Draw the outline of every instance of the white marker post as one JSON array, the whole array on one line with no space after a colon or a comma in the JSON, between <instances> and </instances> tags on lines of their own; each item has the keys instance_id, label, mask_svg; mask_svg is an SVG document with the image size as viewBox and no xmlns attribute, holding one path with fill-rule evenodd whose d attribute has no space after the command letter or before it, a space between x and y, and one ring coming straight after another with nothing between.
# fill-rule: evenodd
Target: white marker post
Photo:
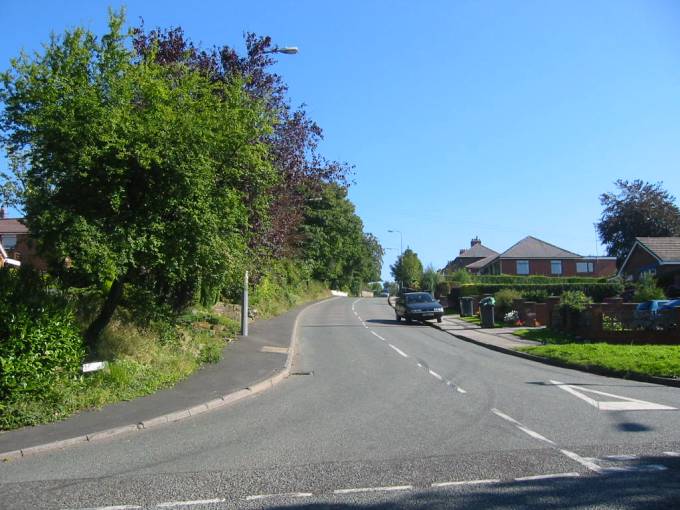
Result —
<instances>
[{"instance_id":1,"label":"white marker post","mask_svg":"<svg viewBox=\"0 0 680 510\"><path fill-rule=\"evenodd\" d=\"M248 336L248 272L246 270L244 280L244 285L242 297L241 330L242 336Z\"/></svg>"}]
</instances>

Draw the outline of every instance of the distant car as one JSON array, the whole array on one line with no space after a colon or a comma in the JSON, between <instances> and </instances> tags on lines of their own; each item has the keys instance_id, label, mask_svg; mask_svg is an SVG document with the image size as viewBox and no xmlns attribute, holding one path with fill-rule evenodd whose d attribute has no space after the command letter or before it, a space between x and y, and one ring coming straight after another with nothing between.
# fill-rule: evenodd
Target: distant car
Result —
<instances>
[{"instance_id":1,"label":"distant car","mask_svg":"<svg viewBox=\"0 0 680 510\"><path fill-rule=\"evenodd\" d=\"M658 327L665 330L679 327L678 326L680 321L680 314L677 309L680 309L680 299L673 300L670 300L658 308L656 322Z\"/></svg>"},{"instance_id":2,"label":"distant car","mask_svg":"<svg viewBox=\"0 0 680 510\"><path fill-rule=\"evenodd\" d=\"M388 298L389 296L389 292L382 292L380 295L380 297L384 297Z\"/></svg>"},{"instance_id":3,"label":"distant car","mask_svg":"<svg viewBox=\"0 0 680 510\"><path fill-rule=\"evenodd\" d=\"M435 319L441 323L444 310L442 305L427 292L412 292L401 295L396 301L395 308L396 320L399 321L404 318L408 324L413 320L422 321L428 319Z\"/></svg>"},{"instance_id":4,"label":"distant car","mask_svg":"<svg viewBox=\"0 0 680 510\"><path fill-rule=\"evenodd\" d=\"M650 300L638 304L633 313L633 323L634 327L649 329L656 329L656 322L660 311L671 302L667 300Z\"/></svg>"}]
</instances>

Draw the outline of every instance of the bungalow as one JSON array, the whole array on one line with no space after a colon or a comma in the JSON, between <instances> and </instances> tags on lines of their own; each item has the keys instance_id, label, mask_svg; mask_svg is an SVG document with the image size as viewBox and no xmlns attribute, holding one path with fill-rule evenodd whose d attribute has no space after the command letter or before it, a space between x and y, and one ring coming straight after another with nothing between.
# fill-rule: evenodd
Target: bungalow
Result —
<instances>
[{"instance_id":1,"label":"bungalow","mask_svg":"<svg viewBox=\"0 0 680 510\"><path fill-rule=\"evenodd\" d=\"M459 255L453 260L448 263L443 270L444 273L451 273L457 270L464 268L470 264L487 258L490 256L495 256L499 254L497 252L483 245L481 241L477 236L471 240L470 248L466 249L460 249Z\"/></svg>"},{"instance_id":2,"label":"bungalow","mask_svg":"<svg viewBox=\"0 0 680 510\"><path fill-rule=\"evenodd\" d=\"M553 276L589 276L596 277L613 276L616 272L616 257L585 257L556 246L531 236L527 236L501 254L487 257L467 265L466 267L470 272L478 274L538 275Z\"/></svg>"},{"instance_id":3,"label":"bungalow","mask_svg":"<svg viewBox=\"0 0 680 510\"><path fill-rule=\"evenodd\" d=\"M663 283L680 287L680 237L637 237L634 244L620 268L618 274L628 280L637 281L642 273L649 272L655 275Z\"/></svg>"}]
</instances>

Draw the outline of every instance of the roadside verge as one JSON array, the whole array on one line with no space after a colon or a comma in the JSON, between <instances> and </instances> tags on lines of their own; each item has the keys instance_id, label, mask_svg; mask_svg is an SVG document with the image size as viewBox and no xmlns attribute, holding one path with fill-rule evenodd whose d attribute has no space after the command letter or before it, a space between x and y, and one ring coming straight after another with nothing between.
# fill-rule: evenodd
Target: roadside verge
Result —
<instances>
[{"instance_id":1,"label":"roadside verge","mask_svg":"<svg viewBox=\"0 0 680 510\"><path fill-rule=\"evenodd\" d=\"M84 443L108 439L123 434L149 429L214 410L267 390L279 383L290 375L297 347L299 323L304 311L316 305L337 298L328 298L323 300L303 305L272 319L252 323L249 337L241 337L225 347L223 359L214 365L207 365L173 387L145 397L108 406L100 410L80 413L64 421L9 431L0 433L0 460L6 461Z\"/></svg>"}]
</instances>

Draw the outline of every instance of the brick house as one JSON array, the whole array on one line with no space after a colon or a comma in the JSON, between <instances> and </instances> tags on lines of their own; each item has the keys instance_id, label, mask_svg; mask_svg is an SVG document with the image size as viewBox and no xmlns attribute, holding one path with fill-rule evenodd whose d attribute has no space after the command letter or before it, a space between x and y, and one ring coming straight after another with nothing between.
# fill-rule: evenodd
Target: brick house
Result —
<instances>
[{"instance_id":1,"label":"brick house","mask_svg":"<svg viewBox=\"0 0 680 510\"><path fill-rule=\"evenodd\" d=\"M619 270L618 274L628 280L637 281L642 273L649 272L653 273L662 284L680 287L680 237L638 237Z\"/></svg>"},{"instance_id":2,"label":"brick house","mask_svg":"<svg viewBox=\"0 0 680 510\"><path fill-rule=\"evenodd\" d=\"M531 236L527 236L501 254L477 261L466 266L469 271L478 274L536 275L553 276L585 276L600 277L613 276L616 272L616 257L602 257L582 256L551 244Z\"/></svg>"},{"instance_id":3,"label":"brick house","mask_svg":"<svg viewBox=\"0 0 680 510\"><path fill-rule=\"evenodd\" d=\"M451 273L456 271L456 270L464 268L470 264L487 258L487 257L499 255L497 252L483 245L481 241L477 236L471 240L470 247L461 249L457 257L448 263L442 271L446 273Z\"/></svg>"},{"instance_id":4,"label":"brick house","mask_svg":"<svg viewBox=\"0 0 680 510\"><path fill-rule=\"evenodd\" d=\"M31 238L28 229L23 223L21 219L15 218L5 218L5 210L0 207L0 240L7 258L17 260L27 265L31 265L39 269L46 269L45 261L37 255L34 242Z\"/></svg>"}]
</instances>

